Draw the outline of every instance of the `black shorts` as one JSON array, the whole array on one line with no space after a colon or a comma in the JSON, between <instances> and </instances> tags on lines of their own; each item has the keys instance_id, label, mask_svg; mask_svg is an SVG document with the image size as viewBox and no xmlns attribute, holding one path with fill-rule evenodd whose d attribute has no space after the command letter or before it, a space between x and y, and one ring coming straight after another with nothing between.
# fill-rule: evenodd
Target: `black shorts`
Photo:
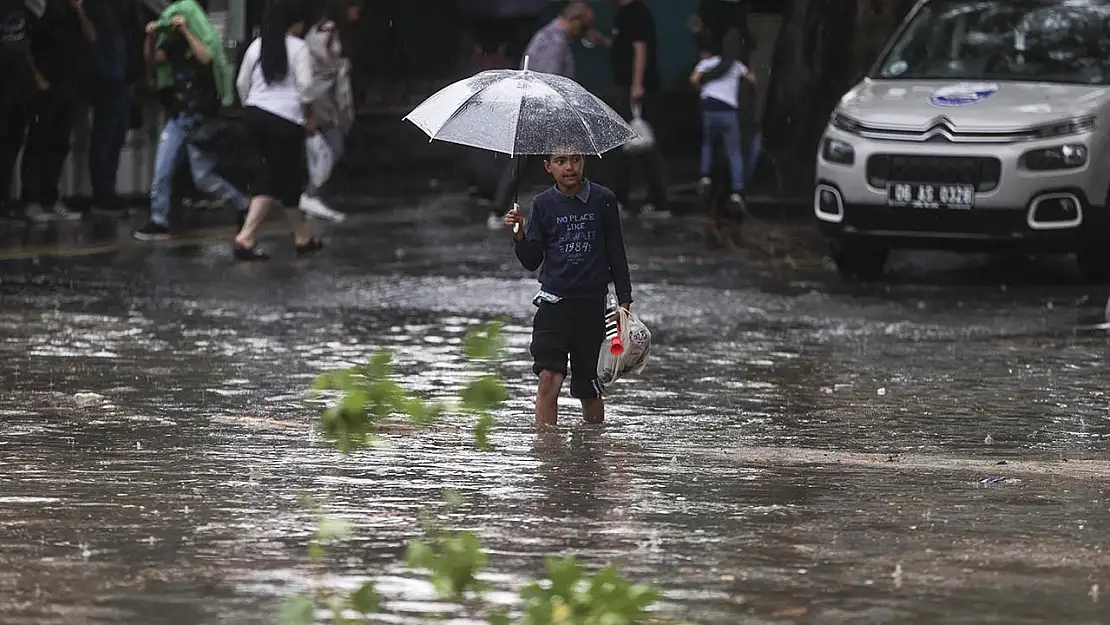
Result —
<instances>
[{"instance_id":1,"label":"black shorts","mask_svg":"<svg viewBox=\"0 0 1110 625\"><path fill-rule=\"evenodd\" d=\"M597 377L597 363L605 332L605 297L582 300L565 299L555 304L541 301L534 318L532 338L530 351L534 361L533 370L537 375L546 370L566 376L569 356L571 378L570 383L571 396L580 399L593 399L601 396L601 389Z\"/></svg>"},{"instance_id":2,"label":"black shorts","mask_svg":"<svg viewBox=\"0 0 1110 625\"><path fill-rule=\"evenodd\" d=\"M257 107L246 107L245 114L251 144L255 152L255 170L250 189L251 196L267 196L275 198L285 207L297 207L302 193L307 183L307 165L305 147L306 137L302 126Z\"/></svg>"}]
</instances>

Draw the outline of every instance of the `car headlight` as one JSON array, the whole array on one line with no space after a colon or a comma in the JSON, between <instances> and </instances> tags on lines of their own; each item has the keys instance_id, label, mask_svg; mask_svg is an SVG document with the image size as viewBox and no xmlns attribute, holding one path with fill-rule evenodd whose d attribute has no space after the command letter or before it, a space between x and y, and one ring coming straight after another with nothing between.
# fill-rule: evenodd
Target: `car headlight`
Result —
<instances>
[{"instance_id":1,"label":"car headlight","mask_svg":"<svg viewBox=\"0 0 1110 625\"><path fill-rule=\"evenodd\" d=\"M1044 139L1081 134L1093 131L1097 126L1097 118L1089 116L1058 122L1037 127L1034 131L1035 139Z\"/></svg>"},{"instance_id":2,"label":"car headlight","mask_svg":"<svg viewBox=\"0 0 1110 625\"><path fill-rule=\"evenodd\" d=\"M1088 150L1086 146L1079 144L1067 144L1064 145L1029 151L1022 155L1021 164L1027 169L1035 171L1046 171L1078 168L1086 165L1088 158Z\"/></svg>"},{"instance_id":3,"label":"car headlight","mask_svg":"<svg viewBox=\"0 0 1110 625\"><path fill-rule=\"evenodd\" d=\"M825 138L822 143L822 158L829 162L846 165L850 165L854 164L855 156L854 147L850 144L840 140L829 138Z\"/></svg>"},{"instance_id":4,"label":"car headlight","mask_svg":"<svg viewBox=\"0 0 1110 625\"><path fill-rule=\"evenodd\" d=\"M854 134L858 134L861 128L860 122L835 110L830 117L830 125L840 130Z\"/></svg>"}]
</instances>

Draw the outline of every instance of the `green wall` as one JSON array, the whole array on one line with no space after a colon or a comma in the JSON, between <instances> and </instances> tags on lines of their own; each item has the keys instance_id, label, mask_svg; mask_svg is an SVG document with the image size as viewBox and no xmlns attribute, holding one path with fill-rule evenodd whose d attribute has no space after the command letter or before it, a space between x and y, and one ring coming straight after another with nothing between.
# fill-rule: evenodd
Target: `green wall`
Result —
<instances>
[{"instance_id":1,"label":"green wall","mask_svg":"<svg viewBox=\"0 0 1110 625\"><path fill-rule=\"evenodd\" d=\"M658 54L659 71L665 88L669 89L682 86L696 59L696 51L691 34L687 26L687 20L696 11L698 0L644 0L654 13L659 47ZM577 80L593 92L601 93L611 88L612 84L608 49L602 48L589 49L576 42L574 49L577 67ZM596 27L609 36L615 7L614 3L605 0L591 2L596 12ZM557 14L560 4L555 4L544 20L551 19Z\"/></svg>"}]
</instances>

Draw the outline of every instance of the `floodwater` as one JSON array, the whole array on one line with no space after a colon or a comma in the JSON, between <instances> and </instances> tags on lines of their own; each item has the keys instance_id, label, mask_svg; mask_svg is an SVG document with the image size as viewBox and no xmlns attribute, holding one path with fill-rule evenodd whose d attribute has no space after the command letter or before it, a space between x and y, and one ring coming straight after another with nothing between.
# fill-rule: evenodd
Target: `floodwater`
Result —
<instances>
[{"instance_id":1,"label":"floodwater","mask_svg":"<svg viewBox=\"0 0 1110 625\"><path fill-rule=\"evenodd\" d=\"M269 240L279 257L268 265L233 265L223 239L158 248L126 244L95 254L6 261L0 265L0 618L2 624L271 623L282 599L313 584L305 549L315 521L297 502L303 492L355 525L355 535L331 562L331 583L352 586L374 577L386 600L381 623L423 623L464 613L436 600L431 585L402 566L404 542L419 535L421 514L438 514L443 526L476 531L492 555L487 576L500 602L541 570L544 555L575 553L592 566L617 561L630 577L662 588L661 616L697 623L1096 624L1110 615L1110 530L1106 334L1074 330L1106 294L1070 283L1065 265L1041 269L1065 286L989 284L979 268L955 269L934 280L923 270L907 285L845 286L821 269L779 275L701 247L677 225L629 232L639 313L655 334L652 362L641 378L619 383L604 427L586 427L568 399L557 435L536 435L531 425L528 331L534 282L515 266L508 244L473 223L424 209L357 216L327 233L331 247L316 259L293 260L286 235ZM508 352L502 370L511 392L488 453L474 450L468 420L455 416L427 433L387 436L381 446L344 457L326 445L311 429L320 407L306 402L304 390L319 371L364 361L377 349L393 349L406 382L432 396L451 396L468 376L458 350L468 325L497 317L507 320ZM452 513L443 504L443 488L458 489L467 503Z\"/></svg>"}]
</instances>

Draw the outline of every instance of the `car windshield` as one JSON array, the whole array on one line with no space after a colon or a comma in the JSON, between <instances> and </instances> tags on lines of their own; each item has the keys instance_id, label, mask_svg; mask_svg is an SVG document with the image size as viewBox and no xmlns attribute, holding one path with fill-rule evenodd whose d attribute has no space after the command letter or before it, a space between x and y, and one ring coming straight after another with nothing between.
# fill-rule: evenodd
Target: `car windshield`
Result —
<instances>
[{"instance_id":1,"label":"car windshield","mask_svg":"<svg viewBox=\"0 0 1110 625\"><path fill-rule=\"evenodd\" d=\"M1110 83L1110 0L934 0L921 8L877 66L872 77L887 79L1010 80L1104 85Z\"/></svg>"}]
</instances>

